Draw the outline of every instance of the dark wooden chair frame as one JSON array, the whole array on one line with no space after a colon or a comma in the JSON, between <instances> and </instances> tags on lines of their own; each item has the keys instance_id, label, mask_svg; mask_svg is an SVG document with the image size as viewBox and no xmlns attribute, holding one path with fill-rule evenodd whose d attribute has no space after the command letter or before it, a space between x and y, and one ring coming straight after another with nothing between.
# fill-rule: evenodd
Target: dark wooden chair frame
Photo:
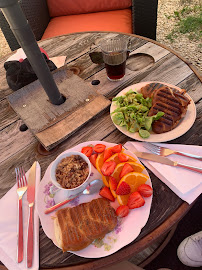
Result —
<instances>
[{"instance_id":1,"label":"dark wooden chair frame","mask_svg":"<svg viewBox=\"0 0 202 270\"><path fill-rule=\"evenodd\" d=\"M150 38L156 40L157 15L158 0L132 0L132 25L133 33L139 35ZM20 0L19 3L30 25L35 36L37 41L40 40L51 18L50 17L48 9L46 0ZM20 47L9 25L2 12L0 10L0 26L5 37L12 51L17 49Z\"/></svg>"}]
</instances>

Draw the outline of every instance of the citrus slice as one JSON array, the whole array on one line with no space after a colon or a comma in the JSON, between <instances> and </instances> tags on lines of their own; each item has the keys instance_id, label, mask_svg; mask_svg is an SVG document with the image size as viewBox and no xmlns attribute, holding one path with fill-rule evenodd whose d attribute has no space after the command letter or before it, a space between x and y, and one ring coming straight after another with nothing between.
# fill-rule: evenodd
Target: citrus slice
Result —
<instances>
[{"instance_id":1,"label":"citrus slice","mask_svg":"<svg viewBox=\"0 0 202 270\"><path fill-rule=\"evenodd\" d=\"M119 183L117 189L121 183L123 181L130 185L131 190L130 194L126 195L117 195L117 200L120 205L127 205L128 199L131 193L136 191L138 187L142 184L146 184L145 183L149 178L150 177L146 175L138 172L131 172L122 177Z\"/></svg>"},{"instance_id":2,"label":"citrus slice","mask_svg":"<svg viewBox=\"0 0 202 270\"><path fill-rule=\"evenodd\" d=\"M103 152L99 154L98 155L96 159L96 164L95 162L96 166L96 167L99 173L101 173L101 168L104 162L104 152Z\"/></svg>"},{"instance_id":3,"label":"citrus slice","mask_svg":"<svg viewBox=\"0 0 202 270\"><path fill-rule=\"evenodd\" d=\"M116 191L112 189L110 182L109 180L109 187L112 194L115 199L117 196Z\"/></svg>"},{"instance_id":4,"label":"citrus slice","mask_svg":"<svg viewBox=\"0 0 202 270\"><path fill-rule=\"evenodd\" d=\"M101 172L102 178L102 180L105 186L109 187L109 177L108 176L104 176Z\"/></svg>"},{"instance_id":5,"label":"citrus slice","mask_svg":"<svg viewBox=\"0 0 202 270\"><path fill-rule=\"evenodd\" d=\"M112 176L118 180L118 181L120 180L119 177L121 171L125 163L126 163L130 164L133 168L135 172L140 172L140 173L144 170L144 166L143 165L136 162L127 162L129 161L117 164L113 173Z\"/></svg>"},{"instance_id":6,"label":"citrus slice","mask_svg":"<svg viewBox=\"0 0 202 270\"><path fill-rule=\"evenodd\" d=\"M103 152L99 154L98 155L96 161L96 167L98 171L101 175L102 176L102 180L105 186L109 187L109 181L108 177L103 175L101 172L101 168L104 162L104 152Z\"/></svg>"},{"instance_id":7,"label":"citrus slice","mask_svg":"<svg viewBox=\"0 0 202 270\"><path fill-rule=\"evenodd\" d=\"M118 153L115 154L111 156L111 157L106 160L107 161L111 161L111 160L116 162L116 164L122 163L121 162L118 157ZM125 155L129 157L128 161L126 162L135 162L138 160L134 158L133 157L128 155L124 153Z\"/></svg>"},{"instance_id":8,"label":"citrus slice","mask_svg":"<svg viewBox=\"0 0 202 270\"><path fill-rule=\"evenodd\" d=\"M137 162L137 159L131 156L126 154L129 158L127 162Z\"/></svg>"},{"instance_id":9,"label":"citrus slice","mask_svg":"<svg viewBox=\"0 0 202 270\"><path fill-rule=\"evenodd\" d=\"M113 155L105 161L109 162L107 161L113 161L117 164L121 162L120 161L118 157L118 153L117 153Z\"/></svg>"}]
</instances>

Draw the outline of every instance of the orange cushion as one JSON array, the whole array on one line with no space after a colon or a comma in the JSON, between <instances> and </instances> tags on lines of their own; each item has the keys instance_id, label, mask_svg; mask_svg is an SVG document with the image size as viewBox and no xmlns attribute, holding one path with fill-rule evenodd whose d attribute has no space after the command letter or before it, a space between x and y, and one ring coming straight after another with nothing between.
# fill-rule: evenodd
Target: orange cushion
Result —
<instances>
[{"instance_id":1,"label":"orange cushion","mask_svg":"<svg viewBox=\"0 0 202 270\"><path fill-rule=\"evenodd\" d=\"M47 0L48 7L49 9L49 13L51 17L59 16L72 15L88 13L114 10L125 9L131 7L131 0Z\"/></svg>"},{"instance_id":2,"label":"orange cushion","mask_svg":"<svg viewBox=\"0 0 202 270\"><path fill-rule=\"evenodd\" d=\"M56 17L51 20L48 25L43 35L42 40L47 38L65 34L77 32L92 31L111 31L128 33L132 33L132 17L130 9L123 9L125 10L120 10L104 12L85 14Z\"/></svg>"}]
</instances>

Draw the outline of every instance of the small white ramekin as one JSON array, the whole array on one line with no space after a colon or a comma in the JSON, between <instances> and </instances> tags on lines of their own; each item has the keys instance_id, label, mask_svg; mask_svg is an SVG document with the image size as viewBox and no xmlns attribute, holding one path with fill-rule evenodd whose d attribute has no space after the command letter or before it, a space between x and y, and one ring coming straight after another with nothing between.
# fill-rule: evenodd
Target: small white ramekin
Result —
<instances>
[{"instance_id":1,"label":"small white ramekin","mask_svg":"<svg viewBox=\"0 0 202 270\"><path fill-rule=\"evenodd\" d=\"M80 193L86 188L89 183L89 180L91 172L91 163L88 158L87 156L80 152L73 151L71 152L67 152L59 156L53 161L51 165L50 174L53 185L62 190L65 192L65 196L68 198L75 196ZM63 159L73 155L78 155L82 158L83 158L86 163L88 164L89 172L89 173L86 179L82 184L77 187L70 189L63 188L58 182L57 182L55 173L56 171L57 166L60 162Z\"/></svg>"}]
</instances>

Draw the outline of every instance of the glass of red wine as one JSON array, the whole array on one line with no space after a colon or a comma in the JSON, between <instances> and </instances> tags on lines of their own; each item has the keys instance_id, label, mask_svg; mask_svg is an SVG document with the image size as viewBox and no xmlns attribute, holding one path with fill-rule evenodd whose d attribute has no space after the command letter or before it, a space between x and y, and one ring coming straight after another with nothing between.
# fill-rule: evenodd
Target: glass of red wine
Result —
<instances>
[{"instance_id":1,"label":"glass of red wine","mask_svg":"<svg viewBox=\"0 0 202 270\"><path fill-rule=\"evenodd\" d=\"M125 75L126 61L128 55L127 50L128 44L128 40L123 38L117 38L112 38L104 40L100 43L100 45L102 52L103 58L105 65L108 79L111 81L118 81L123 79Z\"/></svg>"}]
</instances>

